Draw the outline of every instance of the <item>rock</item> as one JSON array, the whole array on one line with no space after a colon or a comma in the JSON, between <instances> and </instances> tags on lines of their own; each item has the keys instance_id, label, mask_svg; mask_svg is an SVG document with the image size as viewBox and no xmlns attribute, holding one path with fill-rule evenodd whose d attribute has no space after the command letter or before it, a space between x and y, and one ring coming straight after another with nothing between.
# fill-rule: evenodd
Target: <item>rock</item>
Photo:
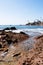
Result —
<instances>
[{"instance_id":1,"label":"rock","mask_svg":"<svg viewBox=\"0 0 43 65\"><path fill-rule=\"evenodd\" d=\"M10 30L18 30L14 27L11 27Z\"/></svg>"},{"instance_id":2,"label":"rock","mask_svg":"<svg viewBox=\"0 0 43 65\"><path fill-rule=\"evenodd\" d=\"M43 22L39 20L35 21L31 23L30 22L25 25L34 25L43 26Z\"/></svg>"},{"instance_id":3,"label":"rock","mask_svg":"<svg viewBox=\"0 0 43 65\"><path fill-rule=\"evenodd\" d=\"M2 30L0 35L5 35L5 31L3 30Z\"/></svg>"},{"instance_id":4,"label":"rock","mask_svg":"<svg viewBox=\"0 0 43 65\"><path fill-rule=\"evenodd\" d=\"M12 43L12 40L6 40L9 45Z\"/></svg>"},{"instance_id":5,"label":"rock","mask_svg":"<svg viewBox=\"0 0 43 65\"><path fill-rule=\"evenodd\" d=\"M8 49L7 49L3 52L8 52Z\"/></svg>"},{"instance_id":6,"label":"rock","mask_svg":"<svg viewBox=\"0 0 43 65\"><path fill-rule=\"evenodd\" d=\"M25 33L21 31L20 34L22 34L27 35Z\"/></svg>"},{"instance_id":7,"label":"rock","mask_svg":"<svg viewBox=\"0 0 43 65\"><path fill-rule=\"evenodd\" d=\"M8 27L4 29L2 30L10 30L10 28Z\"/></svg>"},{"instance_id":8,"label":"rock","mask_svg":"<svg viewBox=\"0 0 43 65\"><path fill-rule=\"evenodd\" d=\"M18 40L16 39L11 41L14 43L18 43Z\"/></svg>"},{"instance_id":9,"label":"rock","mask_svg":"<svg viewBox=\"0 0 43 65\"><path fill-rule=\"evenodd\" d=\"M36 45L35 43L34 46L35 50L39 52L43 50L43 35L38 36L36 39L35 37L36 41Z\"/></svg>"},{"instance_id":10,"label":"rock","mask_svg":"<svg viewBox=\"0 0 43 65\"><path fill-rule=\"evenodd\" d=\"M2 48L2 44L0 44L0 48Z\"/></svg>"},{"instance_id":11,"label":"rock","mask_svg":"<svg viewBox=\"0 0 43 65\"><path fill-rule=\"evenodd\" d=\"M43 38L43 35L40 35L38 36L34 39L38 39L37 40L41 38Z\"/></svg>"},{"instance_id":12,"label":"rock","mask_svg":"<svg viewBox=\"0 0 43 65\"><path fill-rule=\"evenodd\" d=\"M12 61L14 61L14 64L13 65L15 64L16 65L15 63L15 61L18 61L22 56L21 51L24 50L21 42L27 39L30 37L23 32L20 33L13 33L13 32L10 32L8 31L7 33L6 31L3 31L2 34L0 34L0 60L4 60L4 61L8 62L8 61L11 61L11 63L12 63ZM5 65L4 63L2 65ZM22 59L24 59L23 57ZM17 65L19 65L18 63ZM1 44L2 44L2 47ZM3 33L5 33L3 34ZM25 54L24 54L25 55ZM10 62L9 62L10 63ZM11 64L12 65L12 64Z\"/></svg>"},{"instance_id":13,"label":"rock","mask_svg":"<svg viewBox=\"0 0 43 65\"><path fill-rule=\"evenodd\" d=\"M8 30L16 30L16 28L14 27L8 27L4 29L3 30L3 31Z\"/></svg>"}]
</instances>

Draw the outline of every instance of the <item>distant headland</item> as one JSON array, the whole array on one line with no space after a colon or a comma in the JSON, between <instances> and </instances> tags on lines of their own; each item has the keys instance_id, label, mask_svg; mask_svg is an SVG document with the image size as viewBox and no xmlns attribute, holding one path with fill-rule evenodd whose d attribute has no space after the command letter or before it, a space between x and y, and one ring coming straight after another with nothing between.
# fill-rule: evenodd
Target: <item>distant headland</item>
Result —
<instances>
[{"instance_id":1,"label":"distant headland","mask_svg":"<svg viewBox=\"0 0 43 65\"><path fill-rule=\"evenodd\" d=\"M35 21L31 23L29 22L25 25L36 25L43 26L43 21L39 20Z\"/></svg>"}]
</instances>

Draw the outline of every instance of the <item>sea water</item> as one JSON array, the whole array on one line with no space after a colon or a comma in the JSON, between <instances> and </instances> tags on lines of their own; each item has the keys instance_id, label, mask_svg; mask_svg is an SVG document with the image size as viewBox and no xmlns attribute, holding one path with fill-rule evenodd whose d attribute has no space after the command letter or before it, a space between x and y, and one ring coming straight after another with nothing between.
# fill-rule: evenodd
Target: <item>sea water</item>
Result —
<instances>
[{"instance_id":1,"label":"sea water","mask_svg":"<svg viewBox=\"0 0 43 65\"><path fill-rule=\"evenodd\" d=\"M35 26L23 25L0 25L0 29L3 29L7 27L16 27L18 29L37 29L38 28L43 29L43 26Z\"/></svg>"},{"instance_id":2,"label":"sea water","mask_svg":"<svg viewBox=\"0 0 43 65\"><path fill-rule=\"evenodd\" d=\"M35 26L23 25L0 25L0 30L3 30L4 28L11 27L16 27L18 29L16 30L11 31L14 32L19 33L21 31L26 32L24 33L34 36L32 35L36 35L43 34L43 26Z\"/></svg>"}]
</instances>

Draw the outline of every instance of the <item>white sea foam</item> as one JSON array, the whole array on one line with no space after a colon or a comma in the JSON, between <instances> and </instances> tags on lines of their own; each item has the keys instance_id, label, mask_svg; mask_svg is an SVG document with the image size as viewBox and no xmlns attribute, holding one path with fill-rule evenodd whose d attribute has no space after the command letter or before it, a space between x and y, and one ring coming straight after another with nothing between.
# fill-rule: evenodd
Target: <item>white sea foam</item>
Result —
<instances>
[{"instance_id":1,"label":"white sea foam","mask_svg":"<svg viewBox=\"0 0 43 65\"><path fill-rule=\"evenodd\" d=\"M38 29L40 28L36 29L24 29L12 30L12 32L20 33L21 31L26 32L36 32L43 33L43 29Z\"/></svg>"},{"instance_id":2,"label":"white sea foam","mask_svg":"<svg viewBox=\"0 0 43 65\"><path fill-rule=\"evenodd\" d=\"M38 28L36 29L24 29L20 30L20 29L12 32L20 33L22 31L29 35L34 36L38 35L43 34L43 29Z\"/></svg>"},{"instance_id":3,"label":"white sea foam","mask_svg":"<svg viewBox=\"0 0 43 65\"><path fill-rule=\"evenodd\" d=\"M31 36L36 35L43 34L43 29L41 28L37 28L35 29L20 29L14 30L10 30L11 31L14 33L15 32L16 33L20 33L21 31L29 35L33 35ZM7 33L9 30L6 31Z\"/></svg>"},{"instance_id":4,"label":"white sea foam","mask_svg":"<svg viewBox=\"0 0 43 65\"><path fill-rule=\"evenodd\" d=\"M21 33L19 32L24 31L19 29L17 30L12 30L12 32Z\"/></svg>"}]
</instances>

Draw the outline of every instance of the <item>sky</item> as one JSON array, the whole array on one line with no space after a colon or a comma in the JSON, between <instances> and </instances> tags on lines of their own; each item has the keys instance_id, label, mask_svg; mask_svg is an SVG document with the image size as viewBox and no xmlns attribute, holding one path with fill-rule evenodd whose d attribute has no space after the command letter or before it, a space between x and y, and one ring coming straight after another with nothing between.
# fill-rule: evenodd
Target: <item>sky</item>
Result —
<instances>
[{"instance_id":1,"label":"sky","mask_svg":"<svg viewBox=\"0 0 43 65\"><path fill-rule=\"evenodd\" d=\"M0 0L0 25L13 25L26 24L28 22L32 22L37 19L42 19L43 21L43 0Z\"/></svg>"}]
</instances>

